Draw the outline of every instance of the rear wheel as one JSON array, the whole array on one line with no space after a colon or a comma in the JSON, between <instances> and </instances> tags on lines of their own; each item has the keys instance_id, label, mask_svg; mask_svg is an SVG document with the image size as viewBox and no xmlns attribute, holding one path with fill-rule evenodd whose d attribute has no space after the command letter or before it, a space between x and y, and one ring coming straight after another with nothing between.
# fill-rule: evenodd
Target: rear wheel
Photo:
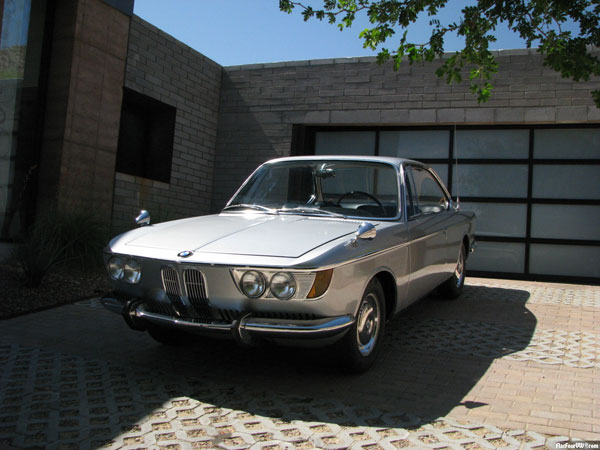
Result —
<instances>
[{"instance_id":1,"label":"rear wheel","mask_svg":"<svg viewBox=\"0 0 600 450\"><path fill-rule=\"evenodd\" d=\"M380 349L380 344L385 328L385 299L383 289L380 283L377 279L373 279L367 286L360 303L354 323L340 343L344 363L347 369L352 372L357 373L366 371L374 362Z\"/></svg>"},{"instance_id":2,"label":"rear wheel","mask_svg":"<svg viewBox=\"0 0 600 450\"><path fill-rule=\"evenodd\" d=\"M179 330L158 326L155 326L148 328L148 332L153 339L158 342L162 344L172 346L176 346L181 345L185 343L189 337L186 333Z\"/></svg>"},{"instance_id":3,"label":"rear wheel","mask_svg":"<svg viewBox=\"0 0 600 450\"><path fill-rule=\"evenodd\" d=\"M466 269L466 253L465 246L461 245L456 266L454 272L450 278L439 287L439 293L444 297L450 299L455 299L461 295L464 285Z\"/></svg>"}]
</instances>

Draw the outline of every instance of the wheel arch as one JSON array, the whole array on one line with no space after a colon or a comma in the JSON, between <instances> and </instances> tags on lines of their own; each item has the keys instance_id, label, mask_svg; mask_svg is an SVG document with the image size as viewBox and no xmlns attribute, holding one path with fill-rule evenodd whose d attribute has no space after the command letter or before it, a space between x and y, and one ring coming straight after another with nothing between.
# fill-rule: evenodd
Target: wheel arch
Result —
<instances>
[{"instance_id":1,"label":"wheel arch","mask_svg":"<svg viewBox=\"0 0 600 450\"><path fill-rule=\"evenodd\" d=\"M463 238L462 243L465 253L465 260L467 260L469 256L470 252L471 246L470 240L468 235L465 235Z\"/></svg>"},{"instance_id":2,"label":"wheel arch","mask_svg":"<svg viewBox=\"0 0 600 450\"><path fill-rule=\"evenodd\" d=\"M386 320L392 317L394 312L396 308L397 300L397 288L395 278L390 272L385 270L381 270L373 276L373 279L377 279L382 287L384 293L385 309L385 314Z\"/></svg>"}]
</instances>

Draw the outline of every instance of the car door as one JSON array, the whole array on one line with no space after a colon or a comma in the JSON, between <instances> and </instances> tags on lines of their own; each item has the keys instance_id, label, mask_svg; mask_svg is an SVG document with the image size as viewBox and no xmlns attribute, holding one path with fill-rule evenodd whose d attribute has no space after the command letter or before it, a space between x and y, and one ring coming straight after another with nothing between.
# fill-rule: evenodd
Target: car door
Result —
<instances>
[{"instance_id":1,"label":"car door","mask_svg":"<svg viewBox=\"0 0 600 450\"><path fill-rule=\"evenodd\" d=\"M406 165L404 172L406 192L407 219L409 238L409 265L410 271L408 293L407 297L410 303L425 295L449 277L450 245L448 241L447 225L453 211L450 207L450 202L446 192L432 172L424 167L413 165Z\"/></svg>"}]
</instances>

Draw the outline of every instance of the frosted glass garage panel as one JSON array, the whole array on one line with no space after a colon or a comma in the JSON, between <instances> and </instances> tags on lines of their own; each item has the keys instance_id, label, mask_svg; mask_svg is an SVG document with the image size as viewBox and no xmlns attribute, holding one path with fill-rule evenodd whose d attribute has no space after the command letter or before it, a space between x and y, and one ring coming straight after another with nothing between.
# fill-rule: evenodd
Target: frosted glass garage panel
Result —
<instances>
[{"instance_id":1,"label":"frosted glass garage panel","mask_svg":"<svg viewBox=\"0 0 600 450\"><path fill-rule=\"evenodd\" d=\"M469 158L518 159L520 158L527 159L529 155L529 130L458 130L456 134L456 141L455 145L454 156L458 158Z\"/></svg>"},{"instance_id":2,"label":"frosted glass garage panel","mask_svg":"<svg viewBox=\"0 0 600 450\"><path fill-rule=\"evenodd\" d=\"M534 158L543 159L600 159L600 128L587 128L585 129L538 129L534 131Z\"/></svg>"},{"instance_id":3,"label":"frosted glass garage panel","mask_svg":"<svg viewBox=\"0 0 600 450\"><path fill-rule=\"evenodd\" d=\"M600 240L600 206L574 205L533 205L532 210L531 235L535 238L566 239ZM600 265L600 259L597 263Z\"/></svg>"},{"instance_id":4,"label":"frosted glass garage panel","mask_svg":"<svg viewBox=\"0 0 600 450\"><path fill-rule=\"evenodd\" d=\"M375 155L375 148L376 134L373 130L366 132L316 132L315 154L320 155Z\"/></svg>"},{"instance_id":5,"label":"frosted glass garage panel","mask_svg":"<svg viewBox=\"0 0 600 450\"><path fill-rule=\"evenodd\" d=\"M600 278L600 247L591 246L556 245L536 244L532 244L530 248L530 273L534 274L547 275L574 276Z\"/></svg>"},{"instance_id":6,"label":"frosted glass garage panel","mask_svg":"<svg viewBox=\"0 0 600 450\"><path fill-rule=\"evenodd\" d=\"M475 252L470 255L468 259L467 266L468 270L473 270L495 272L520 273L524 273L525 248L525 244L517 243L508 243L488 242L478 241Z\"/></svg>"},{"instance_id":7,"label":"frosted glass garage panel","mask_svg":"<svg viewBox=\"0 0 600 450\"><path fill-rule=\"evenodd\" d=\"M454 167L453 172L453 180L452 195L455 196L458 192L461 197L502 197L523 198L527 198L527 191L528 169L527 165L515 165L511 164L503 165L460 164Z\"/></svg>"},{"instance_id":8,"label":"frosted glass garage panel","mask_svg":"<svg viewBox=\"0 0 600 450\"><path fill-rule=\"evenodd\" d=\"M533 198L570 199L590 199L595 200L600 198L600 167L593 165L536 165L533 170Z\"/></svg>"},{"instance_id":9,"label":"frosted glass garage panel","mask_svg":"<svg viewBox=\"0 0 600 450\"><path fill-rule=\"evenodd\" d=\"M526 237L527 213L527 204L497 203L487 203L461 202L461 210L468 210L476 212L476 234L483 236L518 237Z\"/></svg>"},{"instance_id":10,"label":"frosted glass garage panel","mask_svg":"<svg viewBox=\"0 0 600 450\"><path fill-rule=\"evenodd\" d=\"M388 156L415 159L428 159L449 158L449 146L450 132L447 130L424 130L422 131L380 131L379 154L382 156Z\"/></svg>"}]
</instances>

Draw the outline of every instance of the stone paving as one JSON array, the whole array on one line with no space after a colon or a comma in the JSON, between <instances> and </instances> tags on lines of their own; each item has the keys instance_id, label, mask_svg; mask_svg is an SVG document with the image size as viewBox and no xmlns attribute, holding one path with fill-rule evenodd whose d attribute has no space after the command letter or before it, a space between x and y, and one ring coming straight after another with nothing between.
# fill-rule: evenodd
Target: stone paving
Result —
<instances>
[{"instance_id":1,"label":"stone paving","mask_svg":"<svg viewBox=\"0 0 600 450\"><path fill-rule=\"evenodd\" d=\"M600 301L600 288L596 287L481 279L471 279L459 301L446 302L431 295L390 322L379 362L369 373L359 376L342 375L328 349L240 348L228 341L195 341L182 348L167 348L154 343L146 334L130 331L119 319L91 300L0 322L0 448L217 449L290 449L505 448L554 448L555 443L581 439L600 439Z\"/></svg>"}]
</instances>

